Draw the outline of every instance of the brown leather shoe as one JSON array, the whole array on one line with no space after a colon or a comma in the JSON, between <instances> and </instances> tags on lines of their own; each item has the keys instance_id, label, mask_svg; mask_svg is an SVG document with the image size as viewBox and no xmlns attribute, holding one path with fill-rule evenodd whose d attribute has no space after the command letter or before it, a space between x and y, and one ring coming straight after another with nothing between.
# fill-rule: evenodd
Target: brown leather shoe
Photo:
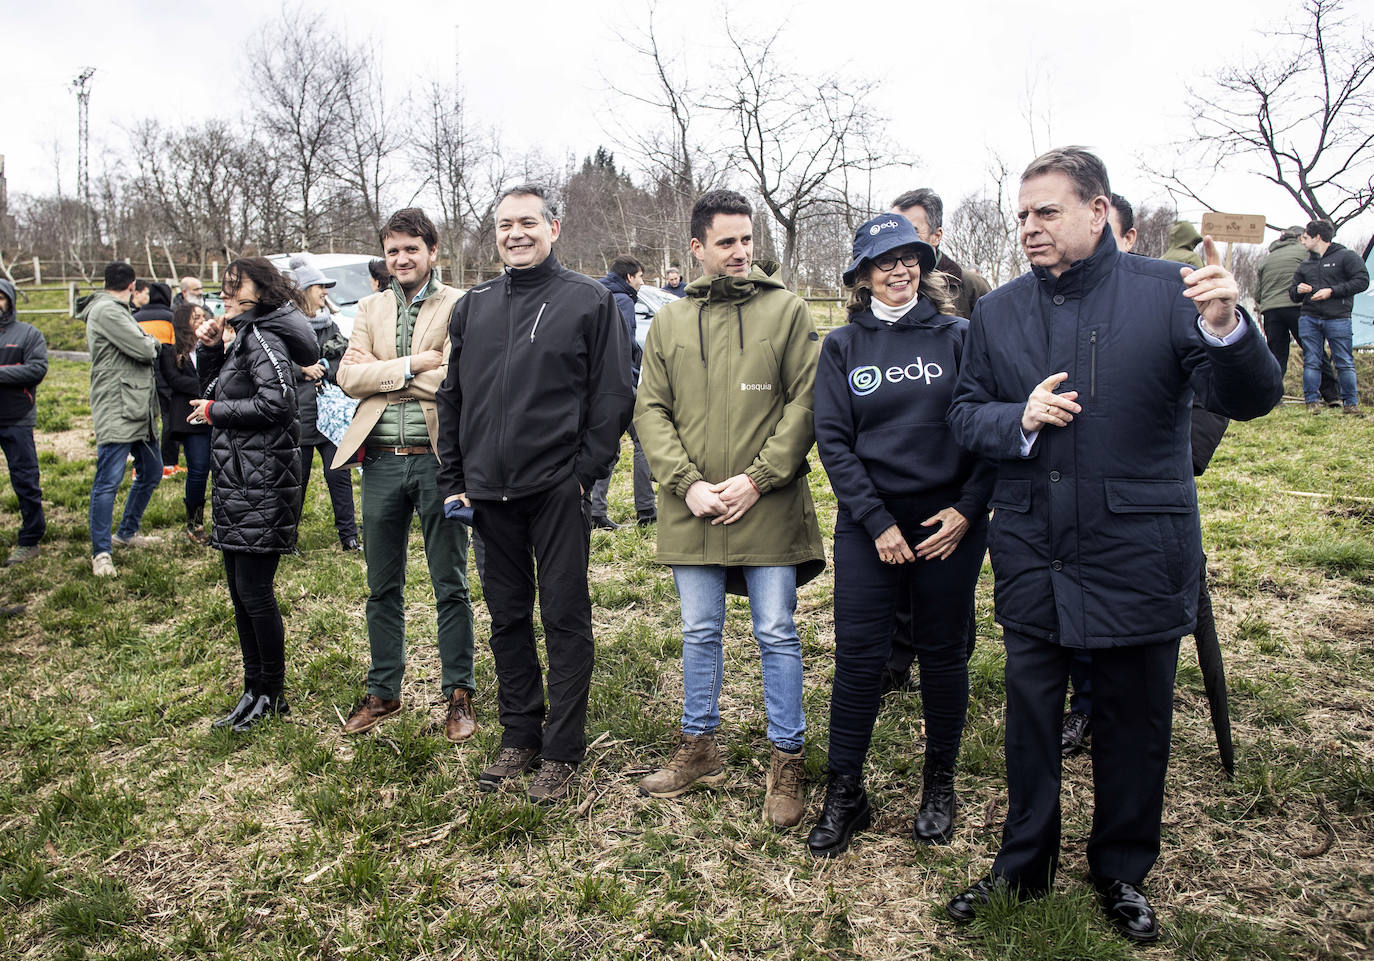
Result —
<instances>
[{"instance_id":1,"label":"brown leather shoe","mask_svg":"<svg viewBox=\"0 0 1374 961\"><path fill-rule=\"evenodd\" d=\"M541 759L540 750L533 748L502 747L495 761L479 775L479 789L490 793L499 789L501 782L509 778L517 777L539 766Z\"/></svg>"},{"instance_id":2,"label":"brown leather shoe","mask_svg":"<svg viewBox=\"0 0 1374 961\"><path fill-rule=\"evenodd\" d=\"M805 804L804 791L804 756L802 752L790 753L782 751L774 745L771 749L770 769L767 778L764 814L775 828L790 828L799 823L804 813Z\"/></svg>"},{"instance_id":3,"label":"brown leather shoe","mask_svg":"<svg viewBox=\"0 0 1374 961\"><path fill-rule=\"evenodd\" d=\"M549 805L565 801L571 796L575 783L577 766L566 762L545 760L538 774L532 780L529 787L527 797L532 804Z\"/></svg>"},{"instance_id":4,"label":"brown leather shoe","mask_svg":"<svg viewBox=\"0 0 1374 961\"><path fill-rule=\"evenodd\" d=\"M384 700L372 694L367 694L351 713L342 728L342 733L346 735L360 734L370 730L383 720L399 712L401 705L400 700Z\"/></svg>"},{"instance_id":5,"label":"brown leather shoe","mask_svg":"<svg viewBox=\"0 0 1374 961\"><path fill-rule=\"evenodd\" d=\"M452 742L460 742L471 738L477 729L475 714L471 701L471 695L466 689L457 688L453 691L448 703L447 714L444 730L446 738Z\"/></svg>"}]
</instances>

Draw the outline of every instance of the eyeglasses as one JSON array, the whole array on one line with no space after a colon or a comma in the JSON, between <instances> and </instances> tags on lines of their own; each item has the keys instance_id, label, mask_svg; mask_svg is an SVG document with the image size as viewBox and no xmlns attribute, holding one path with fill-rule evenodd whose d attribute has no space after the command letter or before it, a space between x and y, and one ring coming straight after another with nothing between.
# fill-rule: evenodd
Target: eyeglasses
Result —
<instances>
[{"instance_id":1,"label":"eyeglasses","mask_svg":"<svg viewBox=\"0 0 1374 961\"><path fill-rule=\"evenodd\" d=\"M921 259L919 253L913 251L907 254L900 255L889 253L874 258L873 263L879 270L889 271L894 270L899 260L907 268L914 268L919 266Z\"/></svg>"}]
</instances>

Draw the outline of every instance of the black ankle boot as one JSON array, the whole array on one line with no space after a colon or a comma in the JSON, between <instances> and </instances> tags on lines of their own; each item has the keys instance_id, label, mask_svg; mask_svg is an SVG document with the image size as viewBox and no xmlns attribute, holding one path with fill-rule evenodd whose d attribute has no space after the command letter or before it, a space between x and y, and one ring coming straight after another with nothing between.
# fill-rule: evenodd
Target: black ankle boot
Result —
<instances>
[{"instance_id":1,"label":"black ankle boot","mask_svg":"<svg viewBox=\"0 0 1374 961\"><path fill-rule=\"evenodd\" d=\"M290 708L279 690L275 693L266 693L257 695L251 707L233 724L232 729L234 733L246 733L263 721L271 717L290 714Z\"/></svg>"},{"instance_id":2,"label":"black ankle boot","mask_svg":"<svg viewBox=\"0 0 1374 961\"><path fill-rule=\"evenodd\" d=\"M249 710L257 699L257 695L249 688L245 689L240 699L227 715L211 723L212 728L217 729L234 726Z\"/></svg>"},{"instance_id":3,"label":"black ankle boot","mask_svg":"<svg viewBox=\"0 0 1374 961\"><path fill-rule=\"evenodd\" d=\"M957 805L954 790L955 769L953 765L934 763L927 760L923 772L923 791L921 805L915 820L913 835L917 843L934 844L946 844L951 840L954 828L954 818Z\"/></svg>"},{"instance_id":4,"label":"black ankle boot","mask_svg":"<svg viewBox=\"0 0 1374 961\"><path fill-rule=\"evenodd\" d=\"M831 773L829 780L823 807L817 823L808 836L806 845L815 857L833 857L846 851L854 833L868 828L871 823L871 807L860 777Z\"/></svg>"}]
</instances>

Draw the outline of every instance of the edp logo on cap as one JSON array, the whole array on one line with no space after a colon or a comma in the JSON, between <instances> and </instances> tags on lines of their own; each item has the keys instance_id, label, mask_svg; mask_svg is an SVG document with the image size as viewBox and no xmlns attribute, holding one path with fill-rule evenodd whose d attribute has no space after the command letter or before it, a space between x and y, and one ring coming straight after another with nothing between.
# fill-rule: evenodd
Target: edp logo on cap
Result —
<instances>
[{"instance_id":1,"label":"edp logo on cap","mask_svg":"<svg viewBox=\"0 0 1374 961\"><path fill-rule=\"evenodd\" d=\"M872 225L869 229L870 235L875 236L885 229L894 229L900 225L894 220L890 220L882 223Z\"/></svg>"}]
</instances>

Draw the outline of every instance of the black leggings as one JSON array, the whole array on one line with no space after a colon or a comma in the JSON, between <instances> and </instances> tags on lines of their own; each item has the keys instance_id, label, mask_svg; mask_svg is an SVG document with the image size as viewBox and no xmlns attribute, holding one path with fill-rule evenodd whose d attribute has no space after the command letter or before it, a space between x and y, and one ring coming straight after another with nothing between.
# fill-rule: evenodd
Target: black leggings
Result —
<instances>
[{"instance_id":1,"label":"black leggings","mask_svg":"<svg viewBox=\"0 0 1374 961\"><path fill-rule=\"evenodd\" d=\"M986 545L987 518L975 517L952 556L943 561L923 560L901 565L884 564L864 527L841 506L835 526L834 567L835 666L830 717L829 770L835 774L861 775L878 710L882 675L890 650L898 597L909 597L926 732L926 761L952 766L956 761L968 703L968 635L974 600L974 593ZM909 545L913 547L934 532L919 523L949 504L947 498L887 501ZM905 580L908 591L899 590Z\"/></svg>"},{"instance_id":2,"label":"black leggings","mask_svg":"<svg viewBox=\"0 0 1374 961\"><path fill-rule=\"evenodd\" d=\"M243 658L245 689L262 694L279 694L283 686L285 670L284 649L284 626L274 593L274 579L281 556L275 553L245 553L225 550L223 554L228 586Z\"/></svg>"}]
</instances>

